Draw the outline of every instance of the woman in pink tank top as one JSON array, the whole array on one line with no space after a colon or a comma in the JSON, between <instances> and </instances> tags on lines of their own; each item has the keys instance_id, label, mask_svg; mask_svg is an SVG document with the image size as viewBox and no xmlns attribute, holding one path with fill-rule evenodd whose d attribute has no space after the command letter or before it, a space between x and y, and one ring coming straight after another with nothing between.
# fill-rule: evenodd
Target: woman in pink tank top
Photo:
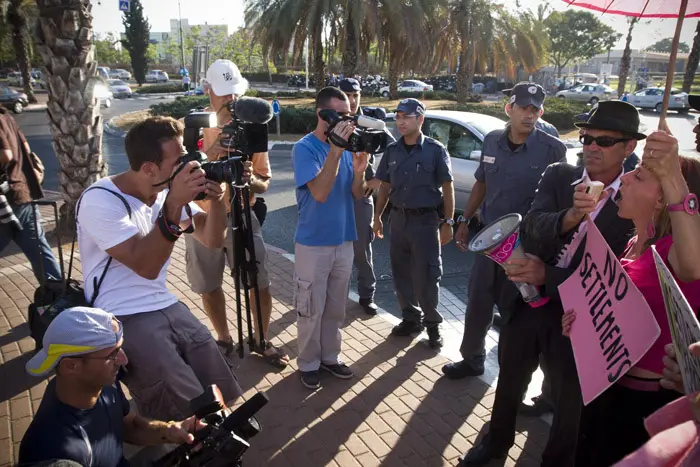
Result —
<instances>
[{"instance_id":1,"label":"woman in pink tank top","mask_svg":"<svg viewBox=\"0 0 700 467\"><path fill-rule=\"evenodd\" d=\"M661 329L660 336L640 361L612 386L582 410L576 460L577 467L608 467L643 445L650 438L644 426L644 419L663 406L682 395L678 392L661 386L665 345L672 342L662 294L651 249L653 244L671 271L690 305L696 312L700 311L700 217L697 212L697 197L700 192L700 159L678 156L678 141L670 134L659 131L650 135L647 141L641 166L622 177L618 216L634 221L637 233L620 259L621 264L647 301ZM576 310L569 310L564 315L562 325L566 336L575 321Z\"/></svg>"}]
</instances>

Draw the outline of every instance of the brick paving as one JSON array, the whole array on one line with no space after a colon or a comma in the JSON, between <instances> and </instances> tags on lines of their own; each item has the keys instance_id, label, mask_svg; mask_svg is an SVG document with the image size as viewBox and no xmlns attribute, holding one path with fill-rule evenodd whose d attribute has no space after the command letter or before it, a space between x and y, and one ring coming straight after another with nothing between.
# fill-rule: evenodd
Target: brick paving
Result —
<instances>
[{"instance_id":1,"label":"brick paving","mask_svg":"<svg viewBox=\"0 0 700 467\"><path fill-rule=\"evenodd\" d=\"M458 306L465 298L456 284L443 291L443 307L455 314L446 321L449 348L438 355L419 340L388 337L394 317L383 313L376 317L366 317L355 301L349 300L343 331L343 357L357 375L353 380L339 380L323 374L322 389L313 393L300 385L295 359L285 371L275 372L256 355L237 360L236 373L248 399L258 391L266 391L271 401L258 415L265 430L251 441L252 446L244 457L246 465L287 466L429 466L456 465L459 456L468 450L485 430L493 403L496 370L492 362L484 378L473 378L455 382L441 378L441 366L458 356L454 335L461 337L463 311ZM26 314L36 283L26 258L9 246L0 258L0 467L8 466L17 461L18 445L44 392L47 381L27 376L24 366L33 349L26 322ZM293 265L291 256L272 250L268 256L274 305L271 333L276 344L282 344L291 356L296 356L295 315L291 308ZM550 427L543 420L520 418L515 442L508 458L490 465L537 466ZM204 314L199 297L190 291L185 277L184 242L180 241L176 245L168 277L169 286L211 330L211 324ZM231 311L235 294L229 277L224 287ZM235 316L231 314L228 319L235 336ZM489 347L496 345L491 337Z\"/></svg>"}]
</instances>

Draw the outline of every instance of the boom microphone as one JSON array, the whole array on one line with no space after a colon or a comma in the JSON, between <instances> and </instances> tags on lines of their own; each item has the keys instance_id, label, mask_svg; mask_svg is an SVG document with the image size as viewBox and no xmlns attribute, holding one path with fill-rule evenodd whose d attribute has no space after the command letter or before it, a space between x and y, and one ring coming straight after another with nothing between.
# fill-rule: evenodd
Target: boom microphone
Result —
<instances>
[{"instance_id":1,"label":"boom microphone","mask_svg":"<svg viewBox=\"0 0 700 467\"><path fill-rule=\"evenodd\" d=\"M238 118L243 122L262 124L268 123L273 118L273 111L271 105L266 100L253 97L241 97L235 101L235 112Z\"/></svg>"}]
</instances>

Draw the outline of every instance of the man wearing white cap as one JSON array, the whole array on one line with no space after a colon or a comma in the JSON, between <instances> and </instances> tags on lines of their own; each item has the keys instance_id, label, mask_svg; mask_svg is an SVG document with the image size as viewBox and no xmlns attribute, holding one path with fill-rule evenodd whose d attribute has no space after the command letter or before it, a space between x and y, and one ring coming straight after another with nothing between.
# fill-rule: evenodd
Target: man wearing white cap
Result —
<instances>
[{"instance_id":1,"label":"man wearing white cap","mask_svg":"<svg viewBox=\"0 0 700 467\"><path fill-rule=\"evenodd\" d=\"M227 228L227 237L223 248L208 248L191 236L186 236L187 254L186 258L187 274L192 291L202 295L204 309L211 321L217 335L217 343L227 355L235 350L226 317L226 300L222 287L225 262L231 267L233 263L233 231ZM255 335L255 352L261 354L265 361L277 368L284 368L290 359L282 349L272 346L266 338L272 310L272 300L270 292L270 282L266 264L267 253L255 207L256 203L264 203L263 199L256 199L256 194L265 193L269 187L271 171L268 153L254 153L252 159L244 163L252 175L249 183L251 195L250 200L254 248L257 265L257 274L263 330L267 344L263 350L260 345L260 336ZM203 128L203 149L209 159L213 161L227 155L227 151L219 144L220 128L231 121L231 115L228 109L228 104L247 91L248 83L233 62L219 59L215 61L207 70L204 88L210 99L210 107L205 110L216 112L218 120L218 128ZM251 313L255 322L254 329L258 331L256 297L251 288L250 295ZM199 202L199 206L207 212L208 202ZM227 206L227 212L230 217L230 206Z\"/></svg>"},{"instance_id":2,"label":"man wearing white cap","mask_svg":"<svg viewBox=\"0 0 700 467\"><path fill-rule=\"evenodd\" d=\"M44 377L54 368L57 376L49 382L40 405L21 442L18 464L23 465L56 459L75 461L84 466L96 465L113 467L129 465L123 455L123 442L137 445L174 444L191 443L195 440L191 432L204 426L191 417L181 422L164 422L147 420L131 411L120 384L116 379L120 367L129 361L121 348L124 342L121 323L111 314L97 308L75 307L58 315L48 328L43 339L43 348L25 365L29 374Z\"/></svg>"}]
</instances>

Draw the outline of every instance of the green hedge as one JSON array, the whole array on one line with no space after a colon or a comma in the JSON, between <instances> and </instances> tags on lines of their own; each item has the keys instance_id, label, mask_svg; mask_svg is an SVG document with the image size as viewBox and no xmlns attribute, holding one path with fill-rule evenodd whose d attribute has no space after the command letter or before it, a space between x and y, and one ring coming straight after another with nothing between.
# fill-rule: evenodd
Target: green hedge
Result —
<instances>
[{"instance_id":1,"label":"green hedge","mask_svg":"<svg viewBox=\"0 0 700 467\"><path fill-rule=\"evenodd\" d=\"M199 107L205 107L210 104L208 96L181 96L172 101L155 104L150 107L152 115L159 115L170 116L177 119L184 117L192 109Z\"/></svg>"},{"instance_id":2,"label":"green hedge","mask_svg":"<svg viewBox=\"0 0 700 467\"><path fill-rule=\"evenodd\" d=\"M142 86L137 88L135 92L141 94L160 93L179 92L183 92L183 85L178 82L177 84L173 83L157 84Z\"/></svg>"}]
</instances>

